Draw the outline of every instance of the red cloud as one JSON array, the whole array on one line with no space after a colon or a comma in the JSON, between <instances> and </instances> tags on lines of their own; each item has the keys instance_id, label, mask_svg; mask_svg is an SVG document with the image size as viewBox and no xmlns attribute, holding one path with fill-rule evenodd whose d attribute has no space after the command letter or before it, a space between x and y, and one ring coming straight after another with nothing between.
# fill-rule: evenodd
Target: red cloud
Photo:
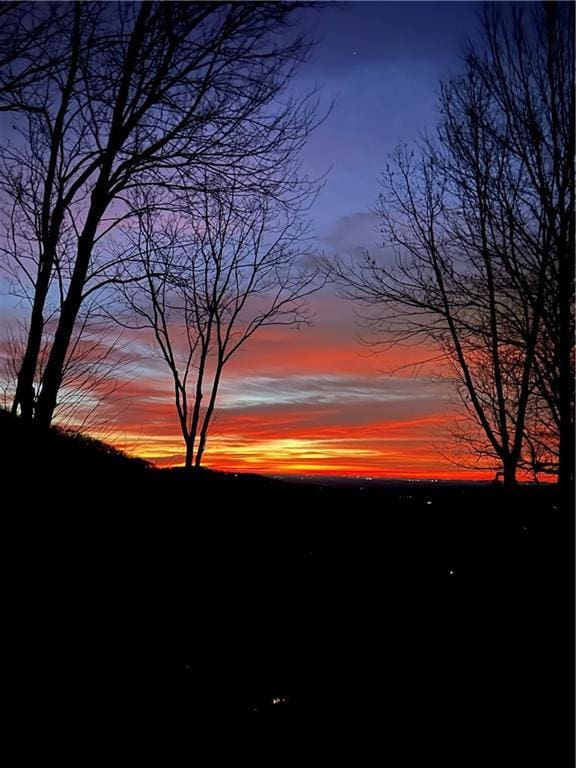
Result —
<instances>
[{"instance_id":1,"label":"red cloud","mask_svg":"<svg viewBox=\"0 0 576 768\"><path fill-rule=\"evenodd\" d=\"M378 378L378 369L403 369L431 356L427 349L394 349L378 357L358 344L350 306L332 296L316 297L317 326L303 329L272 327L262 329L233 360L227 370L221 408L217 410L205 457L207 466L228 470L276 473L313 473L425 478L491 476L485 472L470 473L456 468L441 452L446 425L453 419L445 394L419 379ZM158 359L148 360L143 374L122 383L118 399L103 403L103 412L113 423L115 445L164 466L182 464L183 444L174 406L171 378Z\"/></svg>"}]
</instances>

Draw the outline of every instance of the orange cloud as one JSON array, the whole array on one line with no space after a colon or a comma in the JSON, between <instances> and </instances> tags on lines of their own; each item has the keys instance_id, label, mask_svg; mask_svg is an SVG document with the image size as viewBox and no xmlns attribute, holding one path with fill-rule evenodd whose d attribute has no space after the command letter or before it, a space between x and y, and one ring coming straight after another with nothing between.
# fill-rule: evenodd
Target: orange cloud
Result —
<instances>
[{"instance_id":1,"label":"orange cloud","mask_svg":"<svg viewBox=\"0 0 576 768\"><path fill-rule=\"evenodd\" d=\"M231 362L226 371L205 456L205 465L225 470L283 474L327 474L423 478L492 477L492 471L467 472L451 464L445 426L453 420L446 386L427 378L415 364L431 356L429 350L396 348L378 356L358 344L350 306L330 296L315 299L318 316L316 327L300 329L273 327L262 329ZM122 391L123 409L116 419L114 441L118 446L164 467L182 464L183 444L174 407L172 381L157 359L149 362L141 377L126 383ZM383 376L378 369L400 369L397 376ZM111 416L115 410L112 404L108 405Z\"/></svg>"}]
</instances>

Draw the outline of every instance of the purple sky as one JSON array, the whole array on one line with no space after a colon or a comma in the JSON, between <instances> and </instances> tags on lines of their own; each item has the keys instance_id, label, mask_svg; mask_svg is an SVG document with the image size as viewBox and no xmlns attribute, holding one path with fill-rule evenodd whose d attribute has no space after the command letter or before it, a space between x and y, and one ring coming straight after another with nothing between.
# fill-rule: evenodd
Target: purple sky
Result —
<instances>
[{"instance_id":1,"label":"purple sky","mask_svg":"<svg viewBox=\"0 0 576 768\"><path fill-rule=\"evenodd\" d=\"M313 328L268 329L254 336L228 367L206 456L209 466L256 471L382 474L392 476L455 476L455 467L443 458L443 428L453 420L448 389L430 378L403 373L390 378L380 373L428 357L426 350L404 351L396 348L382 357L371 356L358 343L353 306L326 289L310 299L316 316ZM313 178L330 171L310 215L318 247L327 252L351 254L361 247L377 248L376 218L370 212L378 199L378 178L388 155L399 142L412 142L426 131L434 133L439 80L461 70L464 42L477 33L479 3L349 2L319 5L302 12L302 27L313 27L318 43L292 83L296 94L318 88L325 107L335 98L333 110L312 136L303 153L303 171ZM117 444L164 465L182 461L182 443L176 423L170 380L161 364L142 355L140 375L123 390L124 408L118 417L116 402L106 402L101 410L118 428ZM5 299L0 299L0 317L11 314Z\"/></svg>"},{"instance_id":2,"label":"purple sky","mask_svg":"<svg viewBox=\"0 0 576 768\"><path fill-rule=\"evenodd\" d=\"M375 244L374 222L366 215L374 205L378 194L378 175L385 164L386 156L401 141L411 142L426 130L433 132L439 80L458 70L465 40L476 32L479 2L340 2L307 12L307 21L312 17L318 41L308 61L299 72L295 86L304 90L319 86L325 105L334 97L336 101L331 114L312 136L304 152L304 169L312 176L319 176L331 167L325 186L314 208L312 217L316 232L326 248L333 249Z\"/></svg>"}]
</instances>

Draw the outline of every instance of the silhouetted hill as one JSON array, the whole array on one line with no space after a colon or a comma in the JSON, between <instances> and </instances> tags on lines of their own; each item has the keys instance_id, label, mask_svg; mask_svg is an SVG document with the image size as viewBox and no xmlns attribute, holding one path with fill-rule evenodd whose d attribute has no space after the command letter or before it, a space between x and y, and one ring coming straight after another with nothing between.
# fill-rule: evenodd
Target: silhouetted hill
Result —
<instances>
[{"instance_id":1,"label":"silhouetted hill","mask_svg":"<svg viewBox=\"0 0 576 768\"><path fill-rule=\"evenodd\" d=\"M77 473L96 475L100 472L130 473L147 469L149 465L143 460L129 457L121 451L106 443L82 434L54 427L47 432L39 431L34 424L26 424L19 418L4 409L0 409L0 466L22 475L29 473L65 473L72 477Z\"/></svg>"},{"instance_id":2,"label":"silhouetted hill","mask_svg":"<svg viewBox=\"0 0 576 768\"><path fill-rule=\"evenodd\" d=\"M195 741L205 722L219 726L232 720L285 727L283 739L295 739L306 725L308 737L321 746L344 738L407 757L394 765L415 766L424 760L462 768L480 758L487 765L563 765L571 733L573 562L572 516L553 487L521 487L511 493L489 485L356 483L311 484L214 471L155 470L97 442L53 431L44 438L6 413L0 413L6 501L4 516L10 559L8 659L19 671L18 694L42 709L92 744L96 722L99 736L131 728L136 740L167 727L188 760L196 753Z\"/></svg>"}]
</instances>

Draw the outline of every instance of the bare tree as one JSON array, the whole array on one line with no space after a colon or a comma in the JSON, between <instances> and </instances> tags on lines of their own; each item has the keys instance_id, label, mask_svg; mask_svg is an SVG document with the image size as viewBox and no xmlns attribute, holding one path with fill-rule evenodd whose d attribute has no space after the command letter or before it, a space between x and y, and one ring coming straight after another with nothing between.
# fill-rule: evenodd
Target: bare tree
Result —
<instances>
[{"instance_id":1,"label":"bare tree","mask_svg":"<svg viewBox=\"0 0 576 768\"><path fill-rule=\"evenodd\" d=\"M303 145L314 118L314 98L305 97L296 102L283 95L292 73L304 56L308 45L301 35L288 33L287 26L297 3L177 3L151 2L138 4L81 3L63 7L59 40L65 55L46 88L24 83L18 96L25 122L21 140L4 149L6 179L5 192L18 207L31 211L36 267L30 274L33 284L33 301L27 349L19 375L14 407L31 418L33 388L42 341L44 315L52 285L60 281L56 326L33 417L42 427L51 423L66 358L82 303L104 286L126 279L126 272L114 261L105 268L96 262L96 253L106 255L105 243L119 222L135 215L130 202L134 190L151 186L168 190L197 187L197 176L211 170L223 178L230 172L247 187L265 187L270 195L282 194L285 177L281 171Z\"/></svg>"},{"instance_id":2,"label":"bare tree","mask_svg":"<svg viewBox=\"0 0 576 768\"><path fill-rule=\"evenodd\" d=\"M514 297L499 288L500 266L485 216L489 206L490 177L482 174L476 160L457 180L472 179L472 185L461 188L447 174L454 169L429 146L420 158L405 150L399 151L383 178L383 192L378 209L388 241L397 248L397 260L393 268L378 264L367 255L359 265L336 265L335 273L349 295L375 310L371 327L389 343L415 343L436 349L435 361L442 360L448 377L453 380L465 411L478 426L488 444L488 454L497 457L502 467L506 484L514 484L523 441L526 405L531 385L530 370L534 346L530 354L523 353L531 329L521 324L512 335L510 317L516 310ZM480 453L486 453L485 447L472 443Z\"/></svg>"},{"instance_id":3,"label":"bare tree","mask_svg":"<svg viewBox=\"0 0 576 768\"><path fill-rule=\"evenodd\" d=\"M574 205L575 183L574 173L575 133L574 63L575 11L572 3L542 2L528 7L514 6L504 10L488 5L483 11L484 46L469 51L469 66L487 89L502 118L490 127L498 141L522 168L526 182L523 194L524 215L518 217L519 206L508 211L517 244L530 258L546 264L546 282L543 296L534 290L530 277L530 261L525 261L523 297L536 311L541 303L542 320L534 367L539 394L549 411L545 421L556 425L548 433L556 436L560 483L568 490L574 486L574 340L575 209Z\"/></svg>"},{"instance_id":4,"label":"bare tree","mask_svg":"<svg viewBox=\"0 0 576 768\"><path fill-rule=\"evenodd\" d=\"M236 185L227 190L209 191L221 186L210 179L205 193L196 196L175 215L153 223L149 215L140 217L140 228L132 249L146 275L146 280L125 287L124 296L136 323L132 327L152 329L158 349L172 376L178 422L186 446L185 467L200 466L225 366L236 353L262 326L306 324L311 320L304 299L320 287L317 270L306 268L305 258L307 242L306 231L298 210L266 195L245 194Z\"/></svg>"},{"instance_id":5,"label":"bare tree","mask_svg":"<svg viewBox=\"0 0 576 768\"><path fill-rule=\"evenodd\" d=\"M569 369L572 347L561 352L555 342L550 363L550 331L553 326L561 337L559 315L570 314L574 295L553 276L564 269L569 258L570 218L573 226L573 170L568 138L573 137L573 81L567 64L572 48L573 12L544 5L530 10L528 19L517 9L501 11L490 5L483 10L483 45L469 48L465 73L443 85L437 142L426 141L413 151L400 150L384 173L378 210L387 244L397 251L393 267L378 264L368 256L358 265L337 265L334 272L349 296L371 306L373 327L388 343L411 342L433 344L454 380L465 410L477 427L470 448L499 460L506 485L515 483L517 467L540 464L549 470L555 452L554 437L549 428L554 411L549 372L555 366L560 380L560 359ZM553 50L564 64L552 66Z\"/></svg>"}]
</instances>

